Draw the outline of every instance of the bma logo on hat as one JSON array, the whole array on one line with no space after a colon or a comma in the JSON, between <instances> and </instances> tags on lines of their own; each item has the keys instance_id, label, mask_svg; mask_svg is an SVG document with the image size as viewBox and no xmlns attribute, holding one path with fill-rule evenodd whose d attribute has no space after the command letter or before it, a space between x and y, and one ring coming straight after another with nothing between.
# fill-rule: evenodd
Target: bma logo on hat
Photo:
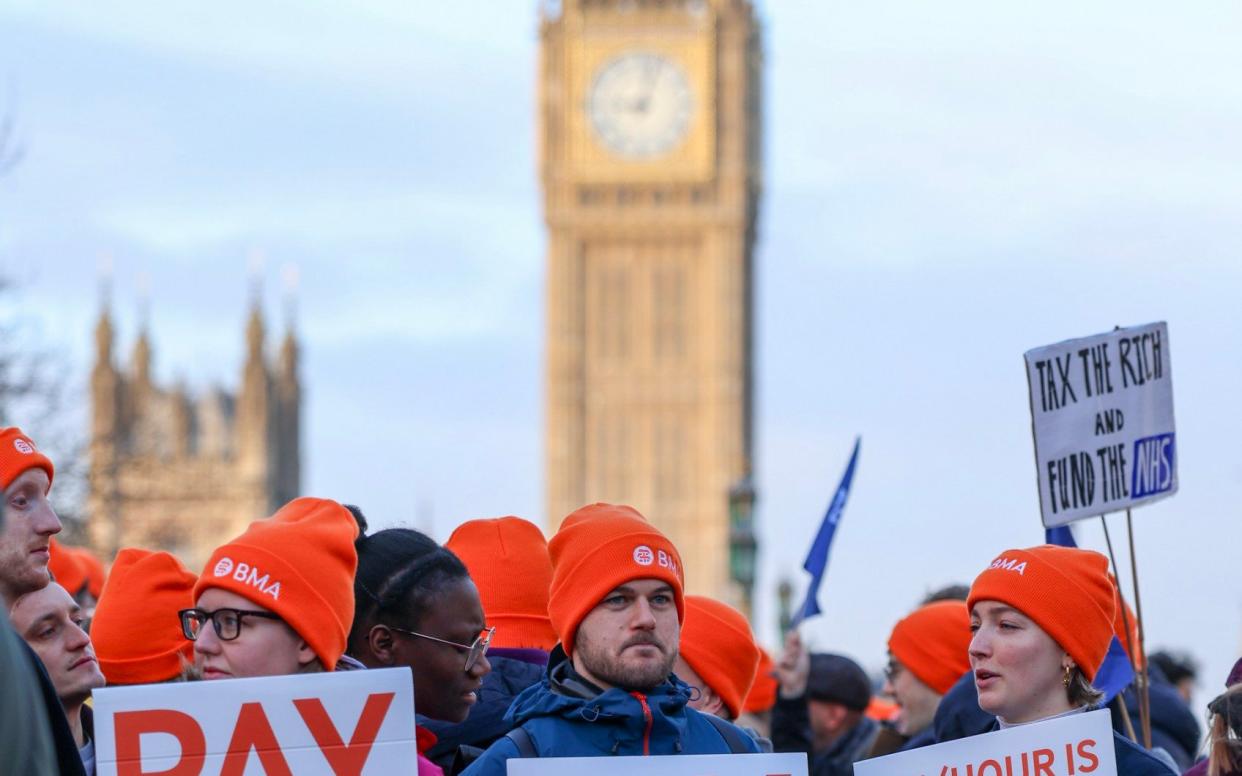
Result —
<instances>
[{"instance_id":1,"label":"bma logo on hat","mask_svg":"<svg viewBox=\"0 0 1242 776\"><path fill-rule=\"evenodd\" d=\"M642 566L649 566L653 564L655 560L655 555L651 548L645 545L638 545L633 552L633 558L634 562Z\"/></svg>"},{"instance_id":2,"label":"bma logo on hat","mask_svg":"<svg viewBox=\"0 0 1242 776\"><path fill-rule=\"evenodd\" d=\"M213 571L214 576L219 577L228 576L233 570L234 566L234 562L231 558L225 557L219 560Z\"/></svg>"},{"instance_id":3,"label":"bma logo on hat","mask_svg":"<svg viewBox=\"0 0 1242 776\"><path fill-rule=\"evenodd\" d=\"M21 438L16 438L14 441L14 446L17 451L23 454L31 454L35 453L35 449L33 445L25 439Z\"/></svg>"}]
</instances>

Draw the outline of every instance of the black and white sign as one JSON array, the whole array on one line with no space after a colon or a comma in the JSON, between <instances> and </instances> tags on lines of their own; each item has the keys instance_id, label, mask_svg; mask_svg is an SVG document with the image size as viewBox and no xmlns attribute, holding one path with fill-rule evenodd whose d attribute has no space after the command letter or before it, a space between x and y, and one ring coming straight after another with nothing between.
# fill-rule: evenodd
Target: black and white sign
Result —
<instances>
[{"instance_id":1,"label":"black and white sign","mask_svg":"<svg viewBox=\"0 0 1242 776\"><path fill-rule=\"evenodd\" d=\"M1037 348L1025 353L1043 525L1052 527L1154 501L1174 494L1178 490L1177 464L1168 327L1163 321Z\"/></svg>"}]
</instances>

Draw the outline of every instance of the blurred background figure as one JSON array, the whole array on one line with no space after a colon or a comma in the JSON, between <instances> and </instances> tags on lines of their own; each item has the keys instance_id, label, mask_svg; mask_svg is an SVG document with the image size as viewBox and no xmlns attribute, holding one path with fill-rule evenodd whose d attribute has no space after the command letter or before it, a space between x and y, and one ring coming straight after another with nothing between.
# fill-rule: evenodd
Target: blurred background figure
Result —
<instances>
[{"instance_id":1,"label":"blurred background figure","mask_svg":"<svg viewBox=\"0 0 1242 776\"><path fill-rule=\"evenodd\" d=\"M1188 653L1182 651L1166 650L1159 650L1148 655L1149 665L1159 669L1165 680L1172 684L1187 704L1191 703L1194 689L1197 684L1199 669L1198 662Z\"/></svg>"},{"instance_id":2,"label":"blurred background figure","mask_svg":"<svg viewBox=\"0 0 1242 776\"><path fill-rule=\"evenodd\" d=\"M807 652L795 630L787 634L784 652L777 664L776 670L780 683L778 698L773 710L771 737L776 752L806 752L809 758L811 776L848 776L853 773L853 763L868 756L879 730L879 723L864 714L872 698L870 681L862 667L849 658L841 655Z\"/></svg>"}]
</instances>

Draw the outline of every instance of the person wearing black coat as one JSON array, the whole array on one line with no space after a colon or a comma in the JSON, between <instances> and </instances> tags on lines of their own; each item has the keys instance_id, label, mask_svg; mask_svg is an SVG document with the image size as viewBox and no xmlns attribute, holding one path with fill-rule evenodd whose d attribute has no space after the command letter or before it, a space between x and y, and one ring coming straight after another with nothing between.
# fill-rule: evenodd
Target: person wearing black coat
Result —
<instances>
[{"instance_id":1,"label":"person wearing black coat","mask_svg":"<svg viewBox=\"0 0 1242 776\"><path fill-rule=\"evenodd\" d=\"M546 669L548 653L533 649L493 649L488 655L492 672L485 676L478 692L478 699L463 722L453 723L418 716L418 725L434 733L438 741L423 754L449 774L456 772L454 762L460 747L472 747L483 751L493 742L508 733L512 726L505 721L506 713L515 697L524 690L540 681Z\"/></svg>"}]
</instances>

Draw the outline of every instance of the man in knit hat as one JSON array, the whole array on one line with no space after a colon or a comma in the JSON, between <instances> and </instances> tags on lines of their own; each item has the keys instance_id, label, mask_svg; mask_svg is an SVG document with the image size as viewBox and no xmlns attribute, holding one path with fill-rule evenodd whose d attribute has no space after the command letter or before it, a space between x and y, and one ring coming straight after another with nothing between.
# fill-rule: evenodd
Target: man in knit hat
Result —
<instances>
[{"instance_id":1,"label":"man in knit hat","mask_svg":"<svg viewBox=\"0 0 1242 776\"><path fill-rule=\"evenodd\" d=\"M514 516L466 521L453 532L444 545L463 562L478 590L487 623L496 627L487 656L492 669L484 677L466 721L454 724L419 716L419 724L434 733L438 740L425 754L442 767L450 767L460 746L483 750L510 730L504 716L517 694L540 681L557 638L548 615L548 599L553 571L546 540L541 530L531 522Z\"/></svg>"},{"instance_id":2,"label":"man in knit hat","mask_svg":"<svg viewBox=\"0 0 1242 776\"><path fill-rule=\"evenodd\" d=\"M787 633L785 649L775 668L781 685L772 718L772 739L776 752L807 752L810 776L850 776L853 772L852 764L869 753L879 729L879 724L864 714L872 697L870 681L865 672L855 661L841 655L822 653L810 654L805 649L796 630Z\"/></svg>"},{"instance_id":3,"label":"man in knit hat","mask_svg":"<svg viewBox=\"0 0 1242 776\"><path fill-rule=\"evenodd\" d=\"M968 649L971 635L969 616L964 601L941 600L922 606L898 622L891 633L888 644L890 658L886 671L886 692L894 698L901 711L896 726L898 732L907 739L899 750L905 751L936 743L932 723L942 697L969 668Z\"/></svg>"},{"instance_id":4,"label":"man in knit hat","mask_svg":"<svg viewBox=\"0 0 1242 776\"><path fill-rule=\"evenodd\" d=\"M552 654L543 681L519 694L508 714L516 728L494 744L464 772L472 776L503 776L509 758L539 756L716 754L759 751L753 739L729 723L689 707L692 689L672 675L685 613L681 559L671 542L632 507L594 503L567 516L549 545L553 571L548 610L560 643Z\"/></svg>"},{"instance_id":5,"label":"man in knit hat","mask_svg":"<svg viewBox=\"0 0 1242 776\"><path fill-rule=\"evenodd\" d=\"M3 494L5 517L0 533L0 600L10 605L22 596L42 589L50 583L48 568L50 539L63 528L47 498L54 476L53 462L39 451L32 440L16 427L0 429L0 490ZM22 641L19 647L41 692L35 703L42 706L50 730L59 772L67 776L85 773L75 741L51 680L38 656Z\"/></svg>"}]
</instances>

